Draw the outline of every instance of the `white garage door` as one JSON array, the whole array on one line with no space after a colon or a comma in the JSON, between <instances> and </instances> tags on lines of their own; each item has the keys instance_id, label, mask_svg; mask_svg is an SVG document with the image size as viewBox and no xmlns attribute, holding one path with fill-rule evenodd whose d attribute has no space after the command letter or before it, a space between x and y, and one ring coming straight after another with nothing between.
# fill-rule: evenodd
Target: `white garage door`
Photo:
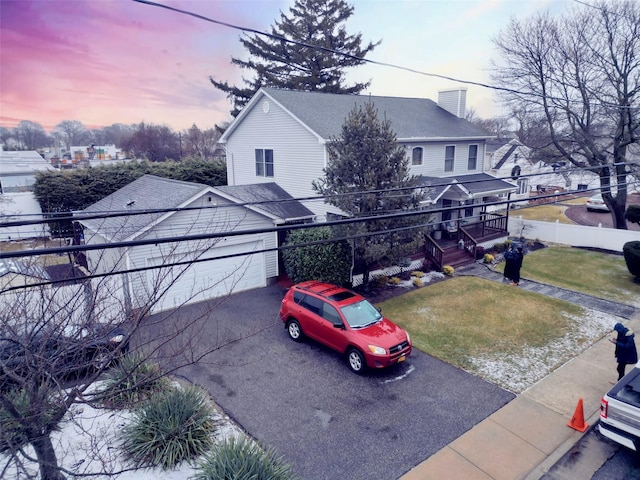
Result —
<instances>
[{"instance_id":1,"label":"white garage door","mask_svg":"<svg viewBox=\"0 0 640 480\"><path fill-rule=\"evenodd\" d=\"M152 313L175 308L180 306L234 293L249 289L266 286L265 260L264 253L252 254L197 262L190 265L184 273L177 279L166 269L148 271L148 278L150 289L159 284L167 286L168 290L152 309ZM263 246L262 240L240 244L221 246L212 249L200 258L218 257L261 250ZM153 266L175 262L184 261L184 257L172 257L168 258L152 258L147 260L147 264ZM179 267L175 267L173 271L179 271ZM158 280L160 274L163 281Z\"/></svg>"}]
</instances>

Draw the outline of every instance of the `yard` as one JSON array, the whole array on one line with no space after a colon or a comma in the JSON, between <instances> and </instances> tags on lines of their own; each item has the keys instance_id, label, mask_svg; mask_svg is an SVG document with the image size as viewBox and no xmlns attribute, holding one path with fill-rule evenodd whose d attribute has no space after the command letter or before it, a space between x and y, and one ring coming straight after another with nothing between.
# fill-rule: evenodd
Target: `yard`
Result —
<instances>
[{"instance_id":1,"label":"yard","mask_svg":"<svg viewBox=\"0 0 640 480\"><path fill-rule=\"evenodd\" d=\"M386 301L381 304L384 314L404 327L410 332L416 348L473 373L516 393L520 393L608 333L621 318L507 285L473 277L455 277ZM640 285L634 283L621 256L564 247L553 247L535 251L525 256L522 273L523 277L640 307Z\"/></svg>"}]
</instances>

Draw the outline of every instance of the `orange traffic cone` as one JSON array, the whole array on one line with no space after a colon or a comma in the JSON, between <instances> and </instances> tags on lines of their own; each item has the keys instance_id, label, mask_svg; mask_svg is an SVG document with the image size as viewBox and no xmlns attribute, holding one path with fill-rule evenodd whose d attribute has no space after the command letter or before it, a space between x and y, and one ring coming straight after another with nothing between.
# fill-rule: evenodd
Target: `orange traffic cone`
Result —
<instances>
[{"instance_id":1,"label":"orange traffic cone","mask_svg":"<svg viewBox=\"0 0 640 480\"><path fill-rule=\"evenodd\" d=\"M580 432L585 432L589 425L585 422L584 418L583 405L583 400L584 399L580 398L576 407L573 417L567 425L568 426Z\"/></svg>"}]
</instances>

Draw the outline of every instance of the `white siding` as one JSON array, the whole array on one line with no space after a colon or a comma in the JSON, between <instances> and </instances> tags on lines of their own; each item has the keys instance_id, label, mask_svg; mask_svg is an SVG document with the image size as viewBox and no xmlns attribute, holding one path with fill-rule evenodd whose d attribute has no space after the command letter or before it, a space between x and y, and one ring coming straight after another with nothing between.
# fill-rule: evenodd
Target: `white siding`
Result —
<instances>
[{"instance_id":1,"label":"white siding","mask_svg":"<svg viewBox=\"0 0 640 480\"><path fill-rule=\"evenodd\" d=\"M407 155L409 159L410 169L410 174L438 177L442 177L482 173L484 163L485 145L485 141L478 141L456 142L453 141L449 142L435 142L415 143L407 144ZM445 160L445 147L451 145L455 146L454 170L451 172L444 172ZM469 145L478 145L477 161L475 170L468 170L468 165ZM419 146L424 148L422 165L411 165L411 152L413 148Z\"/></svg>"},{"instance_id":2,"label":"white siding","mask_svg":"<svg viewBox=\"0 0 640 480\"><path fill-rule=\"evenodd\" d=\"M230 137L226 146L227 158L227 180L229 185L241 185L274 182L295 198L307 197L317 195L312 186L312 181L324 177L323 170L325 166L325 147L314 134L310 132L277 105L271 102L267 114L262 107L264 101L257 101L254 107L244 118ZM274 177L263 177L255 175L255 149L272 149L274 160ZM327 211L336 213L340 211L320 201L307 201L303 204L316 215L324 216Z\"/></svg>"},{"instance_id":3,"label":"white siding","mask_svg":"<svg viewBox=\"0 0 640 480\"><path fill-rule=\"evenodd\" d=\"M144 268L170 262L188 262L198 259L209 259L223 255L230 249L252 246L248 253L254 250L255 245L260 245L260 249L268 249L277 247L277 232L218 238L141 245L123 249L107 249L87 252L89 267L92 272L97 273ZM274 227L273 222L268 218L241 206L237 206L209 192L192 202L188 207L203 207L199 209L176 212L134 240L139 240L196 235L205 233L257 229ZM227 267L242 271L243 275L233 284L239 289L265 285L268 280L278 276L277 251L273 251L225 261L214 261L216 271ZM122 275L133 307L143 307L152 295L153 286L149 279L157 275L158 270L144 270ZM180 303L185 301L183 297L186 283L204 278L202 273L214 264L209 262L195 263L193 268L186 272L184 282L169 293L176 294L176 301ZM85 243L90 244L106 244L104 237L86 232ZM168 296L158 308L166 308L176 302ZM204 300L204 293L194 296L194 300ZM186 267L175 267L175 275ZM210 284L220 281L211 279L205 280ZM221 286L229 287L228 282L220 282ZM215 295L221 292L211 290Z\"/></svg>"}]
</instances>

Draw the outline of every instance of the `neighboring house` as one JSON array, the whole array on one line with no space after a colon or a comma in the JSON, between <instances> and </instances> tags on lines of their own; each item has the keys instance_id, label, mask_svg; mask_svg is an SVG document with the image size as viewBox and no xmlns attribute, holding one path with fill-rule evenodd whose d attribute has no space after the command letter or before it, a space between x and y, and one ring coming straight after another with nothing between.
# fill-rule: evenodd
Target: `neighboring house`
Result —
<instances>
[{"instance_id":1,"label":"neighboring house","mask_svg":"<svg viewBox=\"0 0 640 480\"><path fill-rule=\"evenodd\" d=\"M506 219L489 218L485 203L500 196L505 198L517 188L513 184L497 179L483 171L487 141L493 137L465 119L466 89L440 91L438 104L428 99L333 94L261 88L229 126L220 139L226 150L228 184L232 186L274 181L294 198L299 198L321 221L345 214L339 209L320 200L301 200L318 195L311 186L313 181L322 178L329 159L327 144L339 135L349 113L357 106L372 102L377 110L379 118L389 120L399 144L405 147L410 166L410 174L420 176L425 187L431 187L428 202L435 208L452 208L435 216L436 225L451 236L465 235L466 251L475 254L476 245L487 235L493 238L506 234ZM428 250L435 255L434 261L438 266L443 261L442 248L434 245ZM461 224L477 223L475 232L458 231ZM487 220L492 223L489 231L485 228Z\"/></svg>"},{"instance_id":2,"label":"neighboring house","mask_svg":"<svg viewBox=\"0 0 640 480\"><path fill-rule=\"evenodd\" d=\"M158 288L168 290L151 311L156 312L199 301L266 285L275 281L280 273L277 248L279 244L278 232L254 233L211 239L183 239L188 236L247 230L258 230L311 221L314 214L273 183L250 185L216 187L168 179L150 175L145 175L82 211L78 215L102 212L123 212L123 216L78 220L84 228L84 241L87 245L150 240L164 238L174 238L175 242L126 246L86 252L87 263L90 273L115 272L167 265L168 268L146 270L123 275L124 290L132 308L141 308L152 298L157 297ZM138 215L133 214L151 209L168 210ZM175 277L182 269L186 269L182 277ZM183 261L183 266L171 266Z\"/></svg>"},{"instance_id":3,"label":"neighboring house","mask_svg":"<svg viewBox=\"0 0 640 480\"><path fill-rule=\"evenodd\" d=\"M21 220L37 220L42 219L42 212L40 206L32 192L36 173L53 169L49 163L39 154L35 151L0 151L0 223ZM0 227L0 241L25 239L50 236L47 224L10 227Z\"/></svg>"},{"instance_id":4,"label":"neighboring house","mask_svg":"<svg viewBox=\"0 0 640 480\"><path fill-rule=\"evenodd\" d=\"M552 193L558 189L571 190L585 190L599 187L599 176L591 171L579 168L567 161L561 161L549 164L542 161L530 161L531 150L516 139L513 139L495 150L488 160L487 171L499 178L510 178L518 187L517 191L510 199L515 200L520 199L524 200L530 197L531 192L542 193Z\"/></svg>"},{"instance_id":5,"label":"neighboring house","mask_svg":"<svg viewBox=\"0 0 640 480\"><path fill-rule=\"evenodd\" d=\"M12 287L19 287L50 280L50 276L43 267L36 265L28 264L22 261L10 259L0 259L0 292Z\"/></svg>"},{"instance_id":6,"label":"neighboring house","mask_svg":"<svg viewBox=\"0 0 640 480\"><path fill-rule=\"evenodd\" d=\"M332 137L338 137L345 119L354 106L372 102L378 111L379 118L389 120L400 145L404 146L410 162L410 174L424 176L425 184L433 184L433 177L459 183L458 176L476 185L472 192L449 189L432 199L437 206L447 205L460 206L471 209L473 204L481 204L486 195L507 194L516 188L507 182L501 182L496 190L495 179L483 172L486 142L492 136L464 119L466 96L466 89L440 92L439 105L428 99L331 94L261 88L227 129L220 140L226 147L228 185L236 185L275 182L296 199L318 195L312 188L312 181L323 177L328 160L327 144ZM304 201L320 220L342 213L339 209L320 201ZM480 206L473 214L479 214Z\"/></svg>"}]
</instances>

